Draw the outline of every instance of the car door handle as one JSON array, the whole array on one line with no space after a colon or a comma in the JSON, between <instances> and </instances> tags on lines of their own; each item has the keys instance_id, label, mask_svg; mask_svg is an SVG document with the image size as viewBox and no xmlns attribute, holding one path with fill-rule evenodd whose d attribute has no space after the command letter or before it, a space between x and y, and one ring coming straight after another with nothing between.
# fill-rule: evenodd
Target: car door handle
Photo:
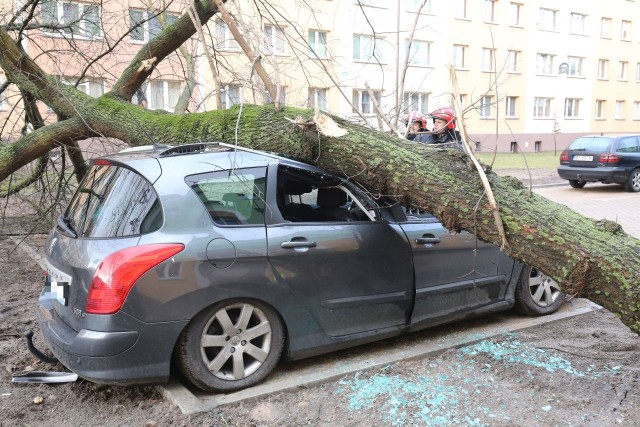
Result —
<instances>
[{"instance_id":1,"label":"car door handle","mask_svg":"<svg viewBox=\"0 0 640 427\"><path fill-rule=\"evenodd\" d=\"M432 237L422 237L420 238L416 238L415 240L416 244L436 244L441 242L441 240L440 238Z\"/></svg>"},{"instance_id":2,"label":"car door handle","mask_svg":"<svg viewBox=\"0 0 640 427\"><path fill-rule=\"evenodd\" d=\"M289 241L285 242L282 242L280 246L285 249L307 248L316 247L317 243L313 241Z\"/></svg>"}]
</instances>

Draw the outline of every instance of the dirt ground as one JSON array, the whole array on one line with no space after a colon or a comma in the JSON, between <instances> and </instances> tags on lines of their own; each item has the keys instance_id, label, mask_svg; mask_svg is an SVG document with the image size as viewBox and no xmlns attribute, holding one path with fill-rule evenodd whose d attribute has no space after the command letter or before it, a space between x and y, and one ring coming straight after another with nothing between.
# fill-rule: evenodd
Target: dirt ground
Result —
<instances>
[{"instance_id":1,"label":"dirt ground","mask_svg":"<svg viewBox=\"0 0 640 427\"><path fill-rule=\"evenodd\" d=\"M2 285L0 308L0 426L283 426L307 425L322 426L402 426L409 425L460 426L640 426L640 338L605 310L480 342L470 346L446 351L436 356L403 362L345 377L336 381L275 395L255 401L217 408L210 412L187 416L161 396L154 387L124 387L97 385L84 380L56 385L11 383L12 374L26 370L65 370L61 365L45 365L29 353L22 335L28 329L34 330L36 347L44 348L35 319L34 310L43 279L39 266L15 243L19 236L6 237L13 228L5 222L0 239L0 278ZM36 248L46 237L41 234L29 238L28 243Z\"/></svg>"}]
</instances>

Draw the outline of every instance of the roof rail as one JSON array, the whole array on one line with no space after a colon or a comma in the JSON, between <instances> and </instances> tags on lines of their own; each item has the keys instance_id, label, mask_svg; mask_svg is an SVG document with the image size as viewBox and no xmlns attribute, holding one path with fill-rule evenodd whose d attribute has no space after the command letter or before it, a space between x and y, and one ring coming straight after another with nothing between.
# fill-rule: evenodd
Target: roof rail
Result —
<instances>
[{"instance_id":1,"label":"roof rail","mask_svg":"<svg viewBox=\"0 0 640 427\"><path fill-rule=\"evenodd\" d=\"M185 154L200 153L205 151L209 147L213 146L217 146L220 144L217 142L207 142L203 143L199 143L183 144L175 146L170 147L164 150L159 153L159 157L164 157L176 155Z\"/></svg>"}]
</instances>

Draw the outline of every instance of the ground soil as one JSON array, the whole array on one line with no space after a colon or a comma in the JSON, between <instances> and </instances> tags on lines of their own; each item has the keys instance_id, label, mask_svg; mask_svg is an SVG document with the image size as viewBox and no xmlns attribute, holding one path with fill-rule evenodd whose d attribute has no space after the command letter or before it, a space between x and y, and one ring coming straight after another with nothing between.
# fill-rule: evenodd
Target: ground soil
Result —
<instances>
[{"instance_id":1,"label":"ground soil","mask_svg":"<svg viewBox=\"0 0 640 427\"><path fill-rule=\"evenodd\" d=\"M640 426L640 337L605 310L476 343L467 347L448 350L436 356L407 361L345 377L339 380L286 393L275 394L259 400L221 407L210 412L187 416L161 396L154 387L126 387L99 385L83 380L57 385L11 383L12 374L27 370L64 370L63 366L43 364L29 353L22 335L28 329L34 330L36 347L44 348L35 319L34 310L43 279L40 269L25 250L27 244L39 250L45 234L35 234L20 245L19 227L9 218L2 223L0 241L0 277L2 281L0 307L0 426L175 426L279 426L286 425L395 426L414 425L521 426Z\"/></svg>"}]
</instances>

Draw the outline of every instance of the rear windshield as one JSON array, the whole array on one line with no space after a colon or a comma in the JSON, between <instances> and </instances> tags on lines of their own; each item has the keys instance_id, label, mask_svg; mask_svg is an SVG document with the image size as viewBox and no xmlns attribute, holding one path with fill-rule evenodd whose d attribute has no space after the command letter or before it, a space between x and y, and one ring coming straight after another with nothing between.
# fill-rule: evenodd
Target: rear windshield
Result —
<instances>
[{"instance_id":1,"label":"rear windshield","mask_svg":"<svg viewBox=\"0 0 640 427\"><path fill-rule=\"evenodd\" d=\"M613 139L606 137L589 137L587 138L578 138L569 146L569 150L580 151L606 152L609 151L609 147L613 140Z\"/></svg>"},{"instance_id":2,"label":"rear windshield","mask_svg":"<svg viewBox=\"0 0 640 427\"><path fill-rule=\"evenodd\" d=\"M151 184L140 175L126 168L108 165L94 165L90 169L70 203L65 215L71 226L80 237L90 237L99 238L132 236L148 233L159 229L163 221L162 209L157 195Z\"/></svg>"}]
</instances>

